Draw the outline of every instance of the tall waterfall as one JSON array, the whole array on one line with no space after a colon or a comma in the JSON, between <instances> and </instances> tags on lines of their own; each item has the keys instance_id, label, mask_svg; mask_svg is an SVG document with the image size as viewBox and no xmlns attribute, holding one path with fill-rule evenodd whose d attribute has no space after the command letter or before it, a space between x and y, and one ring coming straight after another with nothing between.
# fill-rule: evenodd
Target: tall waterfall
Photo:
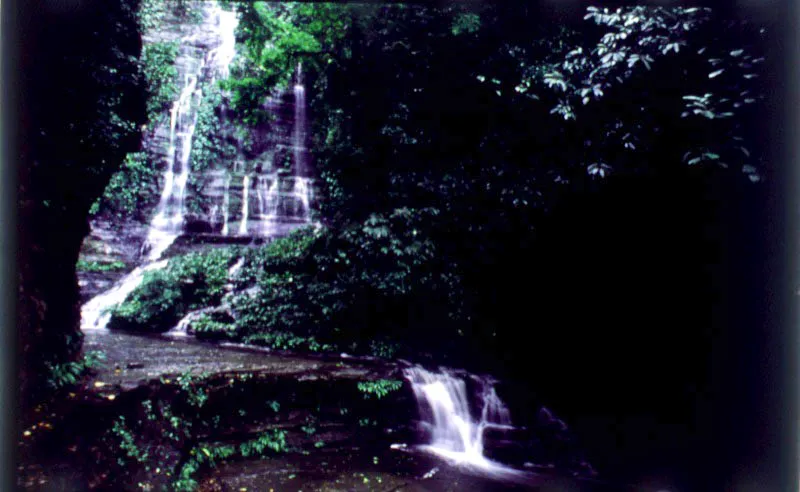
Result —
<instances>
[{"instance_id":1,"label":"tall waterfall","mask_svg":"<svg viewBox=\"0 0 800 492\"><path fill-rule=\"evenodd\" d=\"M179 97L173 104L170 113L169 144L166 170L164 176L164 187L143 249L147 254L147 261L157 260L182 232L185 214L185 193L190 171L189 161L193 139L197 121L199 104L202 98L202 90L198 87L199 79L208 65L208 83L212 84L219 78L227 77L229 73L229 66L235 56L235 30L238 23L238 17L234 11L224 11L217 3L206 4L205 20L200 27L213 33L214 48L204 53L201 59L190 57L184 75L184 85ZM197 39L197 35L193 34L181 40L184 47L191 47L193 41Z\"/></svg>"},{"instance_id":2,"label":"tall waterfall","mask_svg":"<svg viewBox=\"0 0 800 492\"><path fill-rule=\"evenodd\" d=\"M185 194L190 172L189 161L203 87L229 75L229 66L236 54L235 45L235 31L238 21L236 11L224 11L217 2L201 3L204 17L202 23L193 28L193 32L179 40L181 51L176 64L182 85L178 98L174 101L170 110L168 146L164 174L164 185L143 249L145 263L121 279L109 290L93 298L81 307L81 330L104 329L110 318L108 309L120 303L143 281L145 273L166 266L166 260L158 261L164 252L182 232L185 214Z\"/></svg>"},{"instance_id":3,"label":"tall waterfall","mask_svg":"<svg viewBox=\"0 0 800 492\"><path fill-rule=\"evenodd\" d=\"M305 149L306 126L307 126L306 111L305 88L302 81L302 65L298 62L296 77L296 82L294 86L295 112L294 110L294 126L292 138L292 145L294 161L294 173L295 177L307 177L307 170L304 162L306 147Z\"/></svg>"},{"instance_id":4,"label":"tall waterfall","mask_svg":"<svg viewBox=\"0 0 800 492\"><path fill-rule=\"evenodd\" d=\"M293 125L290 144L293 158L291 172L291 176L282 176L276 172L271 176L261 178L261 192L264 196L261 205L260 215L263 221L262 233L268 237L277 233L279 222L291 222L305 224L310 223L310 206L312 195L311 181L306 160L307 146L306 148L307 126L305 87L303 84L302 65L298 62L293 89L294 106Z\"/></svg>"},{"instance_id":5,"label":"tall waterfall","mask_svg":"<svg viewBox=\"0 0 800 492\"><path fill-rule=\"evenodd\" d=\"M168 164L164 177L164 185L155 216L152 220L144 250L147 252L147 260L152 261L158 259L180 233L182 228L185 211L185 192L189 174L189 161L191 146L197 119L197 107L202 94L197 88L198 76L203 67L201 63L196 73L186 74L184 87L178 99L174 104L170 112Z\"/></svg>"},{"instance_id":6,"label":"tall waterfall","mask_svg":"<svg viewBox=\"0 0 800 492\"><path fill-rule=\"evenodd\" d=\"M422 426L430 434L430 443L421 448L459 464L470 466L488 472L496 474L517 475L522 474L484 457L484 434L487 429L513 429L509 411L497 395L491 379L474 376L481 389L480 399L480 411L474 414L470 410L466 380L449 371L444 370L438 374L419 367L404 368L404 376L410 382L418 403Z\"/></svg>"}]
</instances>

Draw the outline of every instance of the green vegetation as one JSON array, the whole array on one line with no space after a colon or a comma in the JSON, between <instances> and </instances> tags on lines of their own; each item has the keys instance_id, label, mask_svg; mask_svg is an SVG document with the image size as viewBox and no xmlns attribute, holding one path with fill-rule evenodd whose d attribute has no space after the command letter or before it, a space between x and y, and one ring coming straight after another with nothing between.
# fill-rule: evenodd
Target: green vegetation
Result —
<instances>
[{"instance_id":1,"label":"green vegetation","mask_svg":"<svg viewBox=\"0 0 800 492\"><path fill-rule=\"evenodd\" d=\"M369 398L373 396L378 399L383 398L391 392L399 390L403 386L403 381L395 380L382 379L375 381L369 381L359 382L357 385L358 390L364 394L364 398Z\"/></svg>"},{"instance_id":2,"label":"green vegetation","mask_svg":"<svg viewBox=\"0 0 800 492\"><path fill-rule=\"evenodd\" d=\"M171 259L164 269L146 273L141 285L122 303L113 309L109 329L115 329L160 332L166 331L175 326L180 319L190 311L219 304L225 291L229 267L235 262L238 251L235 247L191 254Z\"/></svg>"},{"instance_id":3,"label":"green vegetation","mask_svg":"<svg viewBox=\"0 0 800 492\"><path fill-rule=\"evenodd\" d=\"M46 362L45 365L49 373L47 380L47 385L54 390L77 385L81 377L102 364L105 359L104 353L97 351L90 351L85 354L81 360L61 363L56 363Z\"/></svg>"},{"instance_id":4,"label":"green vegetation","mask_svg":"<svg viewBox=\"0 0 800 492\"><path fill-rule=\"evenodd\" d=\"M104 272L117 271L126 268L125 263L117 260L108 262L88 261L79 259L76 265L77 272Z\"/></svg>"},{"instance_id":5,"label":"green vegetation","mask_svg":"<svg viewBox=\"0 0 800 492\"><path fill-rule=\"evenodd\" d=\"M158 123L178 95L177 78L178 72L174 64L178 54L179 46L177 42L157 42L144 45L141 60L141 69L145 79L148 93L147 106L148 120L152 126Z\"/></svg>"},{"instance_id":6,"label":"green vegetation","mask_svg":"<svg viewBox=\"0 0 800 492\"><path fill-rule=\"evenodd\" d=\"M112 216L119 220L134 219L145 221L149 218L146 211L153 208L158 199L158 173L152 162L147 157L146 152L135 152L127 154L123 165L119 171L113 175L102 196L95 202L90 210L90 215L99 215Z\"/></svg>"},{"instance_id":7,"label":"green vegetation","mask_svg":"<svg viewBox=\"0 0 800 492\"><path fill-rule=\"evenodd\" d=\"M133 434L126 424L124 416L120 416L114 422L111 432L118 440L116 444L120 450L125 454L117 458L117 463L123 467L127 465L126 457L140 463L145 463L148 459L148 453L137 445Z\"/></svg>"},{"instance_id":8,"label":"green vegetation","mask_svg":"<svg viewBox=\"0 0 800 492\"><path fill-rule=\"evenodd\" d=\"M286 451L286 432L281 430L275 430L271 432L266 432L251 440L243 442L237 446L233 445L198 445L189 452L190 457L183 465L173 486L173 490L190 492L196 490L198 484L194 477L197 472L205 468L214 468L219 461L240 458L250 458L266 456L270 453L280 453Z\"/></svg>"}]
</instances>

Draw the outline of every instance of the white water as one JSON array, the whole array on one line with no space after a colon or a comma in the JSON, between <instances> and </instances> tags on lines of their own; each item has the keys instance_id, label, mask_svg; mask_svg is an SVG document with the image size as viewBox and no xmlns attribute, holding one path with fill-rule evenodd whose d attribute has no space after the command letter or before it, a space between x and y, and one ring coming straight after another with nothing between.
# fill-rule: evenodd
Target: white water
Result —
<instances>
[{"instance_id":1,"label":"white water","mask_svg":"<svg viewBox=\"0 0 800 492\"><path fill-rule=\"evenodd\" d=\"M242 218L240 223L239 232L238 230L239 235L247 235L247 226L249 210L249 176L245 175L243 178L243 190L242 213Z\"/></svg>"},{"instance_id":2,"label":"white water","mask_svg":"<svg viewBox=\"0 0 800 492\"><path fill-rule=\"evenodd\" d=\"M229 194L229 190L231 178L230 173L226 177L223 199L223 224L222 235L227 236L229 232L228 222L229 218L229 207L230 201Z\"/></svg>"},{"instance_id":3,"label":"white water","mask_svg":"<svg viewBox=\"0 0 800 492\"><path fill-rule=\"evenodd\" d=\"M305 88L302 83L302 65L298 62L297 73L297 79L294 88L295 109L294 114L294 129L292 137L292 145L294 156L294 174L298 177L307 177L307 172L304 160L306 125L307 125L306 114Z\"/></svg>"},{"instance_id":4,"label":"white water","mask_svg":"<svg viewBox=\"0 0 800 492\"><path fill-rule=\"evenodd\" d=\"M199 318L206 313L217 307L208 307L193 311L192 311L187 314L179 321L177 325L165 334L165 335L173 337L185 337L189 336L188 329L191 323Z\"/></svg>"},{"instance_id":5,"label":"white water","mask_svg":"<svg viewBox=\"0 0 800 492\"><path fill-rule=\"evenodd\" d=\"M479 416L473 416L470 411L467 388L465 379L446 370L439 373L434 373L418 367L404 369L404 375L411 384L419 406L422 425L430 431L431 439L430 443L420 447L459 465L463 465L496 475L519 475L523 473L488 459L484 455L484 433L488 428L505 429L513 429L508 409L498 397L491 380L474 376L482 388L480 399L482 407Z\"/></svg>"},{"instance_id":6,"label":"white water","mask_svg":"<svg viewBox=\"0 0 800 492\"><path fill-rule=\"evenodd\" d=\"M264 207L260 212L262 219L262 233L267 237L271 236L274 232L275 224L278 215L279 199L278 193L279 191L279 178L276 176L268 186L268 180L264 177L261 182L262 193L264 196Z\"/></svg>"},{"instance_id":7,"label":"white water","mask_svg":"<svg viewBox=\"0 0 800 492\"><path fill-rule=\"evenodd\" d=\"M182 228L185 210L185 190L189 175L189 158L197 117L196 107L202 94L197 87L199 73L203 67L202 63L195 73L185 74L185 85L170 111L168 162L164 177L164 185L144 248L147 253L147 260L152 261L158 259L180 233Z\"/></svg>"},{"instance_id":8,"label":"white water","mask_svg":"<svg viewBox=\"0 0 800 492\"><path fill-rule=\"evenodd\" d=\"M243 267L245 259L244 257L240 257L234 265L232 265L228 272L228 279L232 279L239 270Z\"/></svg>"},{"instance_id":9,"label":"white water","mask_svg":"<svg viewBox=\"0 0 800 492\"><path fill-rule=\"evenodd\" d=\"M213 47L201 60L193 59L186 65L188 69L183 74L183 86L177 99L171 107L166 169L164 176L164 186L142 250L146 254L145 263L122 278L109 290L96 296L83 305L81 311L81 330L100 330L105 328L110 318L109 309L124 301L143 280L145 272L161 269L168 264L166 260L158 261L166 250L181 233L185 214L185 193L190 171L189 163L199 104L202 98L202 91L199 87L204 70L208 67L208 83L212 84L220 77L228 77L229 66L235 56L235 32L238 22L236 11L227 12L215 3L208 3L205 22L199 26L194 34L181 39L181 45L188 45L197 40L198 35L210 32Z\"/></svg>"},{"instance_id":10,"label":"white water","mask_svg":"<svg viewBox=\"0 0 800 492\"><path fill-rule=\"evenodd\" d=\"M298 198L302 209L296 214L300 216L304 222L308 222L310 218L310 202L311 192L309 184L309 179L304 177L297 177L295 180L294 193Z\"/></svg>"},{"instance_id":11,"label":"white water","mask_svg":"<svg viewBox=\"0 0 800 492\"><path fill-rule=\"evenodd\" d=\"M166 267L167 259L138 267L120 280L109 290L93 298L82 306L81 311L81 331L105 329L111 315L105 310L124 301L133 290L140 285L146 272L160 269Z\"/></svg>"},{"instance_id":12,"label":"white water","mask_svg":"<svg viewBox=\"0 0 800 492\"><path fill-rule=\"evenodd\" d=\"M235 43L235 30L238 24L236 12L223 10L219 5L211 4L207 15L211 22L204 22L197 33L182 39L183 44L190 44L202 30L208 29L212 31L216 47L207 52L198 64L192 63L187 73L184 74L184 85L177 100L173 104L170 113L168 160L164 177L164 187L143 249L147 254L147 261L156 261L182 232L185 214L185 202L186 186L190 172L190 154L197 121L199 104L202 99L202 90L197 86L207 64L210 68L209 84L214 84L218 77L226 78L229 73L229 66L236 54Z\"/></svg>"}]
</instances>

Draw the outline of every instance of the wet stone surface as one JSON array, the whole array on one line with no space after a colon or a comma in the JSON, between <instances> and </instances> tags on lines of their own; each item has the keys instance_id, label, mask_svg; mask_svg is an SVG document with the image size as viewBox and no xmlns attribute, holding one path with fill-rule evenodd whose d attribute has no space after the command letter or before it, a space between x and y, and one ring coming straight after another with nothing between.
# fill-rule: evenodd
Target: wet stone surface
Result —
<instances>
[{"instance_id":1,"label":"wet stone surface","mask_svg":"<svg viewBox=\"0 0 800 492\"><path fill-rule=\"evenodd\" d=\"M501 491L600 491L622 490L594 483L549 475L528 474L513 480L488 477L460 466L449 464L435 457L416 450L339 448L331 448L305 454L295 453L265 459L227 464L216 469L201 482L200 491L305 491L309 492L358 491L448 492L473 491L478 492Z\"/></svg>"},{"instance_id":2,"label":"wet stone surface","mask_svg":"<svg viewBox=\"0 0 800 492\"><path fill-rule=\"evenodd\" d=\"M116 386L126 390L160 377L181 374L188 372L209 374L243 371L296 376L298 380L319 378L374 379L393 373L396 368L390 364L350 359L345 362L337 358L318 358L281 355L268 352L262 349L222 345L200 341L190 337L171 337L164 335L137 335L99 330L85 332L84 347L86 351L97 350L105 353L106 359L89 383Z\"/></svg>"}]
</instances>

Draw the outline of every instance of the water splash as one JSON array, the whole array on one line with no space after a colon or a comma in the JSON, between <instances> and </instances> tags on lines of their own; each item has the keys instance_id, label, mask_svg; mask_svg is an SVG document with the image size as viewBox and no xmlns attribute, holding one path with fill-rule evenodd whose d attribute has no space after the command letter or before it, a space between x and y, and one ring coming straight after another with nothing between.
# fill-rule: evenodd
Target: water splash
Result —
<instances>
[{"instance_id":1,"label":"water splash","mask_svg":"<svg viewBox=\"0 0 800 492\"><path fill-rule=\"evenodd\" d=\"M482 387L480 396L481 408L479 419L473 418L470 411L466 380L446 370L436 374L419 367L404 368L404 375L411 384L419 406L422 426L430 433L430 443L420 447L456 464L473 468L492 475L523 476L524 472L518 471L486 458L484 454L484 432L488 429L513 429L509 411L497 395L492 380L473 376Z\"/></svg>"}]
</instances>

